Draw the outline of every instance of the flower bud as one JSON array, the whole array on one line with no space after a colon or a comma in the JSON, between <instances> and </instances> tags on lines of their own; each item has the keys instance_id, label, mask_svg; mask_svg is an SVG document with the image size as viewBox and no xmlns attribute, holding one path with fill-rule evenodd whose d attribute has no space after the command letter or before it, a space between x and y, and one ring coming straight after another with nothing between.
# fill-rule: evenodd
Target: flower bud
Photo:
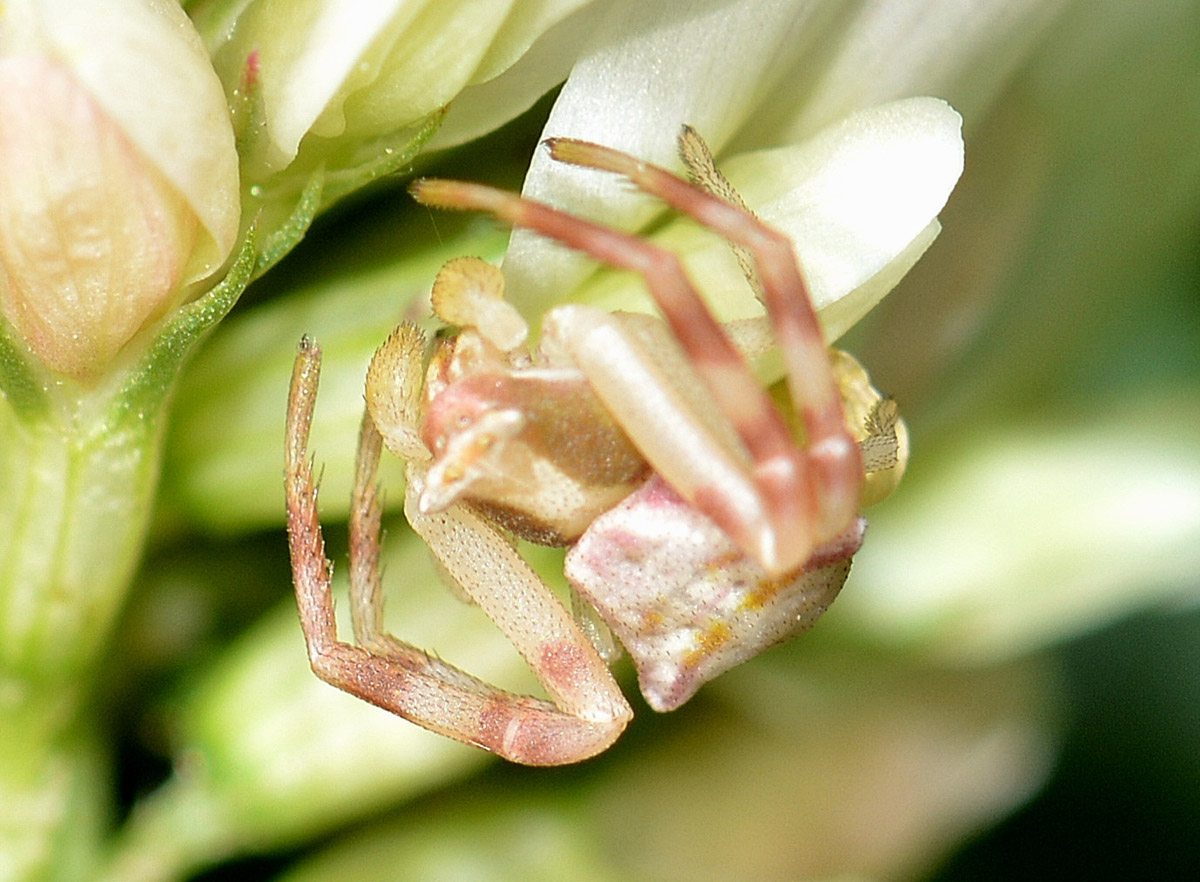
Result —
<instances>
[{"instance_id":1,"label":"flower bud","mask_svg":"<svg viewBox=\"0 0 1200 882\"><path fill-rule=\"evenodd\" d=\"M323 160L327 168L352 167L363 159L356 152L361 145L417 125L439 111L469 85L492 79L519 59L537 37L588 0L554 0L550 2L415 2L411 0L248 0L230 12L230 3L194 3L193 14L231 99L251 100L253 121L239 135L248 178L260 181L294 164L308 169Z\"/></svg>"},{"instance_id":2,"label":"flower bud","mask_svg":"<svg viewBox=\"0 0 1200 882\"><path fill-rule=\"evenodd\" d=\"M0 217L0 313L44 366L80 380L98 375L141 328L185 299L189 285L219 270L232 249L238 226L237 160L223 96L201 45L177 5L159 0L111 0L73 4L50 0L9 3L0 14Z\"/></svg>"}]
</instances>

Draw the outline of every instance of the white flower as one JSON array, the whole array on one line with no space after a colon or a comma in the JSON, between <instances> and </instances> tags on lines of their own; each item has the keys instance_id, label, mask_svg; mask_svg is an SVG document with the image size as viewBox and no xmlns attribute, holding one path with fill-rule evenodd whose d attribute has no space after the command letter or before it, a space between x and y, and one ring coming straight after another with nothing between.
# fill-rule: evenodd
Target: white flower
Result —
<instances>
[{"instance_id":1,"label":"white flower","mask_svg":"<svg viewBox=\"0 0 1200 882\"><path fill-rule=\"evenodd\" d=\"M979 110L1062 2L980 2L876 0L850 6L829 0L733 0L685 15L670 4L621 0L610 4L587 35L579 57L553 109L543 134L597 141L663 165L676 166L674 139L683 123L701 132L752 206L795 238L805 272L815 281L833 272L814 237L830 238L825 222L855 216L854 224L886 237L891 259L881 261L879 249L844 240L850 251L830 256L857 269L816 297L823 307L874 277L873 290L859 292L839 315L824 314L830 336L839 334L893 285L936 235L935 217L962 169L956 116L929 103L905 103L858 118L843 132L855 142L833 150L834 133L823 134L825 148L802 146L819 131L867 108L911 96L936 95L963 109ZM561 169L540 153L531 164L524 193L596 219L634 230L659 209L611 177ZM574 289L589 271L588 263L530 234L516 233L504 265L512 292L526 311L533 315ZM819 213L802 216L787 207L788 194L801 195L820 187ZM820 148L838 166L825 168L822 181L806 182ZM779 148L783 153L742 160L740 153ZM981 54L995 62L977 71ZM763 206L773 203L780 209L774 218Z\"/></svg>"},{"instance_id":2,"label":"white flower","mask_svg":"<svg viewBox=\"0 0 1200 882\"><path fill-rule=\"evenodd\" d=\"M540 34L589 0L470 0L286 0L249 0L239 3L194 3L190 8L231 98L249 86L263 128L241 133L256 143L243 145L242 152L256 165L248 173L254 180L280 171L296 160L307 137L316 155L337 154L336 142L352 146L417 124L438 111L470 84L488 81L512 65Z\"/></svg>"}]
</instances>

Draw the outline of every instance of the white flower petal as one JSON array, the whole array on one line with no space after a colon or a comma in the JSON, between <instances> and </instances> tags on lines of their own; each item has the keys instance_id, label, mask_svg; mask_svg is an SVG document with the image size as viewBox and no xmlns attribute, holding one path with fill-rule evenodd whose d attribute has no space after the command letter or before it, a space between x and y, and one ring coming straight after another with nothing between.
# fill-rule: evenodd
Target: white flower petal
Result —
<instances>
[{"instance_id":1,"label":"white flower petal","mask_svg":"<svg viewBox=\"0 0 1200 882\"><path fill-rule=\"evenodd\" d=\"M590 2L551 26L504 72L490 79L485 76L484 68L490 68L491 52L475 76L475 84L467 87L451 103L446 118L426 149L433 150L458 146L492 131L530 108L534 102L567 78L583 47L593 36L606 11L606 2Z\"/></svg>"},{"instance_id":2,"label":"white flower petal","mask_svg":"<svg viewBox=\"0 0 1200 882\"><path fill-rule=\"evenodd\" d=\"M863 110L820 132L803 144L736 156L724 165L731 181L758 215L793 239L798 258L829 339L836 339L882 298L920 257L940 229L935 219L961 174L964 163L960 116L944 102L933 98L914 98ZM725 321L762 314L727 243L685 221L675 221L650 238L653 242L678 254L719 318ZM580 295L601 308L654 310L642 286L626 274L601 274L586 284Z\"/></svg>"},{"instance_id":3,"label":"white flower petal","mask_svg":"<svg viewBox=\"0 0 1200 882\"><path fill-rule=\"evenodd\" d=\"M1067 0L924 0L873 0L852 4L821 0L710 3L697 10L629 0L615 4L565 85L545 133L596 140L662 164L674 163L673 140L681 122L694 124L716 152L734 153L795 142L855 110L914 94L937 94L981 111ZM554 167L543 155L532 161L525 194L570 207L583 215L634 229L653 215L653 207L612 180ZM587 275L587 262L528 233L516 232L504 267L515 297L530 314L540 311Z\"/></svg>"},{"instance_id":4,"label":"white flower petal","mask_svg":"<svg viewBox=\"0 0 1200 882\"><path fill-rule=\"evenodd\" d=\"M553 26L584 7L592 4L593 0L517 0L492 42L472 78L472 83L481 83L492 79L507 70L525 54L534 42Z\"/></svg>"},{"instance_id":5,"label":"white flower petal","mask_svg":"<svg viewBox=\"0 0 1200 882\"><path fill-rule=\"evenodd\" d=\"M941 223L935 219L913 239L899 254L863 283L840 298L819 307L819 318L828 344L835 342L869 312L889 293L893 290L922 256L941 232Z\"/></svg>"},{"instance_id":6,"label":"white flower petal","mask_svg":"<svg viewBox=\"0 0 1200 882\"><path fill-rule=\"evenodd\" d=\"M961 174L963 166L962 118L947 103L935 98L913 98L859 111L797 146L741 155L726 163L726 174L758 214L793 240L816 306L821 310L861 287L891 264L935 220Z\"/></svg>"},{"instance_id":7,"label":"white flower petal","mask_svg":"<svg viewBox=\"0 0 1200 882\"><path fill-rule=\"evenodd\" d=\"M322 137L374 138L416 122L454 99L468 84L489 80L513 64L540 34L590 0L460 0L454 3L405 0L308 0L285 7L265 0L248 8L238 22L234 44L221 48L221 62L227 81L238 72L228 66L243 64L250 51L258 51L260 87L275 155L269 158L270 168L279 169L296 157L302 139L310 132ZM495 119L495 106L484 108L489 119Z\"/></svg>"},{"instance_id":8,"label":"white flower petal","mask_svg":"<svg viewBox=\"0 0 1200 882\"><path fill-rule=\"evenodd\" d=\"M284 10L284 4L264 2L250 6L238 21L235 40L220 52L240 69L250 51L257 51L260 69L259 82L269 135L279 155L272 160L282 166L295 156L301 139L325 111L367 49L385 27L403 28L422 11L427 3L401 0L291 0Z\"/></svg>"},{"instance_id":9,"label":"white flower petal","mask_svg":"<svg viewBox=\"0 0 1200 882\"><path fill-rule=\"evenodd\" d=\"M345 131L349 137L363 138L376 137L418 121L451 101L473 78L509 16L515 0L459 0L455 4L431 3L401 29L395 21L388 24L358 63L313 128L318 135L335 136Z\"/></svg>"},{"instance_id":10,"label":"white flower petal","mask_svg":"<svg viewBox=\"0 0 1200 882\"><path fill-rule=\"evenodd\" d=\"M806 56L795 70L786 72L785 81L803 85L801 100L772 101L756 115L756 124L739 133L734 148L739 151L796 142L854 110L916 94L944 97L969 119L980 114L1050 24L1067 5L1066 0L920 0L870 0L862 4L844 5L842 18L829 24L822 43L835 48L832 57L820 57L820 68L813 69L814 58Z\"/></svg>"},{"instance_id":11,"label":"white flower petal","mask_svg":"<svg viewBox=\"0 0 1200 882\"><path fill-rule=\"evenodd\" d=\"M675 138L684 122L696 127L716 151L739 128L774 84L781 68L785 69L808 48L807 40L820 29L809 27L809 15L819 4L779 0L752 0L684 6L638 0L614 2L566 82L543 133L597 141L661 164L675 166ZM526 195L556 204L569 204L574 212L631 230L647 219L657 208L611 177L561 167L539 152L531 164L524 189ZM587 263L529 234L515 233L504 266L514 298L530 313L540 312L587 273Z\"/></svg>"}]
</instances>

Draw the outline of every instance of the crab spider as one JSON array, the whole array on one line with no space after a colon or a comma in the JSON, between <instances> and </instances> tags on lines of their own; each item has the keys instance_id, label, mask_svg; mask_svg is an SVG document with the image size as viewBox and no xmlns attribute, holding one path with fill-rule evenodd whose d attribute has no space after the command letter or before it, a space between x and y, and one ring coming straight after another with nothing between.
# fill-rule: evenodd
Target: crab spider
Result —
<instances>
[{"instance_id":1,"label":"crab spider","mask_svg":"<svg viewBox=\"0 0 1200 882\"><path fill-rule=\"evenodd\" d=\"M744 208L695 134L685 128L680 151L696 183L600 145L560 138L547 142L554 159L618 174L731 241L768 316L724 328L710 313L674 255L632 236L503 191L460 182L421 179L410 188L418 201L441 207L482 210L642 276L664 317L611 313L580 305L558 306L544 315L540 348L531 355L526 323L505 299L501 271L475 258L457 258L442 269L431 292L434 313L459 332L430 344L417 326L402 323L374 354L368 373L350 521L350 590L354 645L339 640L307 446L320 366L320 349L308 337L299 344L289 399L286 456L289 539L298 604L312 668L322 679L420 725L527 765L578 762L608 748L633 714L607 667L606 627L632 656L644 696L659 711L680 706L704 681L810 626L839 592L866 526L857 513L866 480L901 471L903 438L893 402L879 397L854 359L826 347L790 242ZM455 584L502 629L541 681L549 700L503 692L383 630L379 553L381 508L374 484L382 447L407 461L405 515ZM573 616L517 553L512 537L568 548L564 574L605 625ZM788 390L803 445L745 360L773 341L783 350Z\"/></svg>"}]
</instances>

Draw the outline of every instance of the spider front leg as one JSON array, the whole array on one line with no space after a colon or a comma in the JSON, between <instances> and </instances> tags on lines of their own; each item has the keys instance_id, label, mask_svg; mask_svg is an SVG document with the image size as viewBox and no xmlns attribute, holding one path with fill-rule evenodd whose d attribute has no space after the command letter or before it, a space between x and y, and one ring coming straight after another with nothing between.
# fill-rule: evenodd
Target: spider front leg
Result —
<instances>
[{"instance_id":1,"label":"spider front leg","mask_svg":"<svg viewBox=\"0 0 1200 882\"><path fill-rule=\"evenodd\" d=\"M740 202L727 200L666 170L601 145L569 139L549 139L550 154L559 161L623 175L639 187L720 234L754 257L757 291L763 300L785 363L787 384L794 407L804 420L806 439L804 461L812 470L812 482L816 500L816 536L819 543L837 536L857 513L864 470L859 449L846 424L841 395L829 364L828 352L811 297L789 238L761 221ZM698 370L730 413L736 406L737 389L720 371L732 368L725 355L715 371L706 370L702 358L707 341L695 331L703 324L698 314L708 312L702 301L693 296L683 318L669 321L686 350L698 358ZM680 139L680 152L687 157L689 138L699 138L685 126ZM736 360L741 373L749 375L743 360ZM728 388L728 395L721 396L722 385Z\"/></svg>"},{"instance_id":2,"label":"spider front leg","mask_svg":"<svg viewBox=\"0 0 1200 882\"><path fill-rule=\"evenodd\" d=\"M286 483L289 543L300 615L313 671L325 681L433 731L485 748L518 763L546 765L576 762L605 750L621 733L632 712L597 652L550 591L517 555L505 536L458 503L435 515L422 515L417 504L425 465L409 460L406 508L415 530L425 539L452 576L514 642L553 698L553 703L500 690L386 633L382 628L378 562L380 512L374 485L382 438L371 417L365 417L360 437L350 541L350 593L357 646L338 640L331 591L331 565L326 558L307 446L320 369L320 348L306 338L298 350L289 397L286 448ZM419 361L410 344L420 339L418 331L401 329L382 349L385 359ZM372 371L405 370L412 365L372 365Z\"/></svg>"},{"instance_id":3,"label":"spider front leg","mask_svg":"<svg viewBox=\"0 0 1200 882\"><path fill-rule=\"evenodd\" d=\"M741 449L732 448L714 435L700 413L687 414L660 401L647 402L662 385L648 385L640 364L629 355L611 321L596 311L554 312L568 356L584 371L598 395L658 473L770 573L778 576L800 566L818 545L839 535L856 515L863 476L860 452L845 424L819 326L788 239L744 211L669 173L612 150L581 142L558 140L550 142L552 155L562 160L626 174L638 185L749 249L756 259L767 306L786 357L793 400L805 423L807 447L798 448L785 422L722 327L711 314L674 255L633 237L512 194L477 185L435 180L416 181L411 190L419 201L444 207L484 209L517 226L529 228L617 267L640 272L686 356L737 436ZM668 444L663 436L667 426L677 430Z\"/></svg>"}]
</instances>

